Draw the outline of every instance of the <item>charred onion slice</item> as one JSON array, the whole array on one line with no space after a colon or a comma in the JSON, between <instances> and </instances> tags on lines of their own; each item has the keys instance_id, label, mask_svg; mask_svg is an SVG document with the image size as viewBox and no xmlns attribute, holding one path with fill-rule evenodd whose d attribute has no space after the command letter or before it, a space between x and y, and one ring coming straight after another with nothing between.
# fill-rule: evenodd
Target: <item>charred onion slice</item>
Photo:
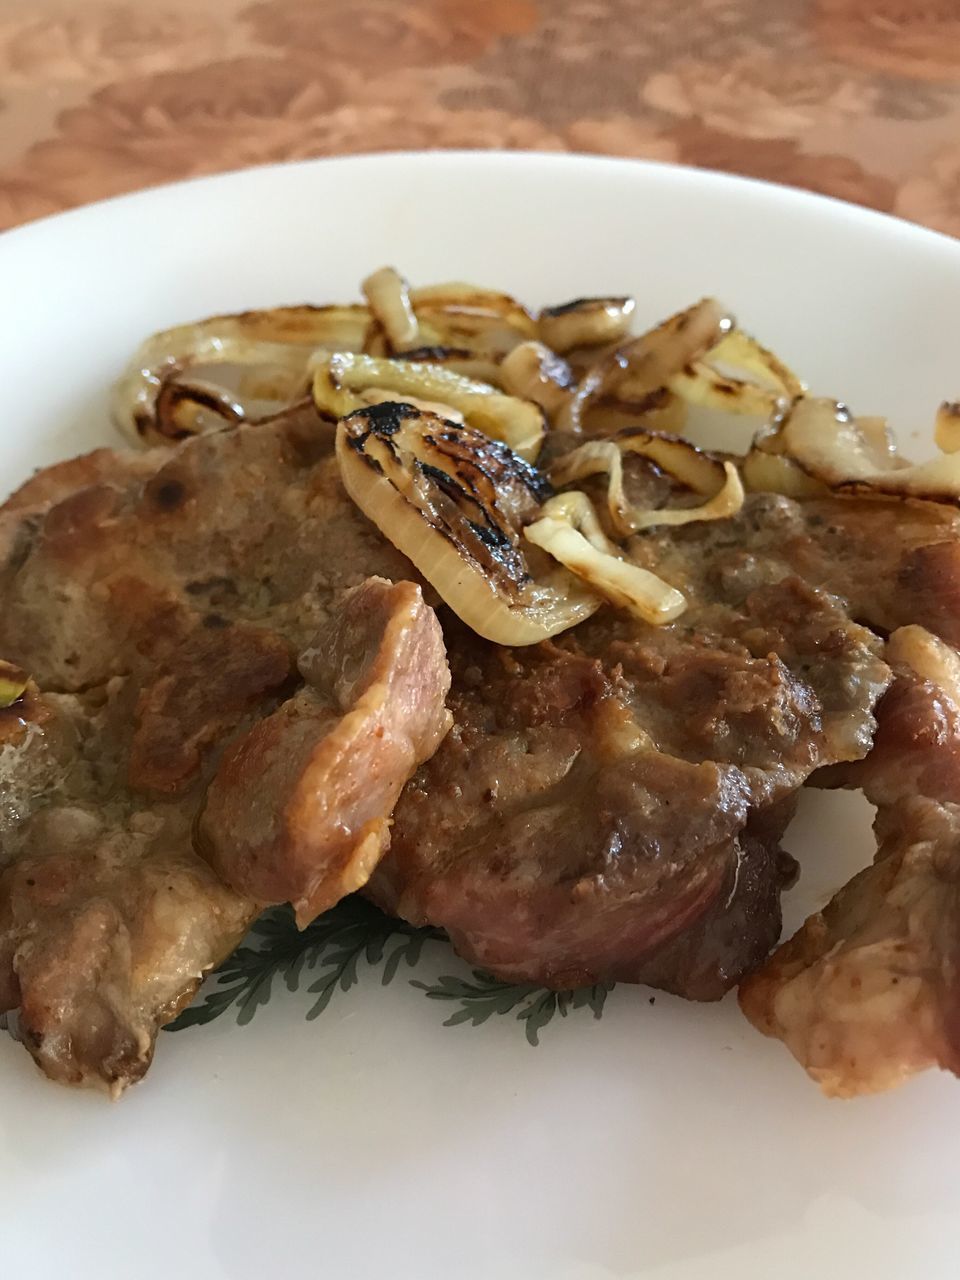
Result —
<instances>
[{"instance_id":1,"label":"charred onion slice","mask_svg":"<svg viewBox=\"0 0 960 1280\"><path fill-rule=\"evenodd\" d=\"M781 412L795 399L805 394L806 387L787 366L749 335L738 329L732 329L702 356L689 362L670 379L669 388L688 406L739 416L766 419Z\"/></svg>"},{"instance_id":2,"label":"charred onion slice","mask_svg":"<svg viewBox=\"0 0 960 1280\"><path fill-rule=\"evenodd\" d=\"M421 344L468 348L476 355L498 359L520 342L537 337L536 326L530 311L509 295L461 282L451 282L411 290L410 299L418 322Z\"/></svg>"},{"instance_id":3,"label":"charred onion slice","mask_svg":"<svg viewBox=\"0 0 960 1280\"><path fill-rule=\"evenodd\" d=\"M383 328L391 347L395 351L414 346L418 340L418 322L412 307L408 282L392 267L384 267L374 272L363 281L362 288L374 317Z\"/></svg>"},{"instance_id":4,"label":"charred onion slice","mask_svg":"<svg viewBox=\"0 0 960 1280\"><path fill-rule=\"evenodd\" d=\"M618 341L627 336L635 306L635 300L631 297L579 298L564 304L543 309L538 318L539 335L545 344L556 352L565 353L579 346L598 346Z\"/></svg>"},{"instance_id":5,"label":"charred onion slice","mask_svg":"<svg viewBox=\"0 0 960 1280\"><path fill-rule=\"evenodd\" d=\"M449 405L460 413L470 427L506 444L528 462L536 457L545 432L545 417L539 405L500 393L488 384L476 382L441 367L412 361L384 359L356 353L339 353L318 359L314 364L313 400L321 411L341 417L364 405L359 393L373 389L396 394L397 400L403 402L408 396Z\"/></svg>"},{"instance_id":6,"label":"charred onion slice","mask_svg":"<svg viewBox=\"0 0 960 1280\"><path fill-rule=\"evenodd\" d=\"M754 385L793 399L805 394L806 387L796 374L773 353L744 331L738 328L732 330L709 351L704 359L721 374L726 370L741 380L745 374Z\"/></svg>"},{"instance_id":7,"label":"charred onion slice","mask_svg":"<svg viewBox=\"0 0 960 1280\"><path fill-rule=\"evenodd\" d=\"M741 464L742 476L748 491L777 493L798 500L825 495L829 492L828 488L800 468L795 462L783 455L770 453L754 447Z\"/></svg>"},{"instance_id":8,"label":"charred onion slice","mask_svg":"<svg viewBox=\"0 0 960 1280\"><path fill-rule=\"evenodd\" d=\"M960 403L948 402L943 402L939 407L936 415L934 436L937 447L945 454L951 454L960 451Z\"/></svg>"},{"instance_id":9,"label":"charred onion slice","mask_svg":"<svg viewBox=\"0 0 960 1280\"><path fill-rule=\"evenodd\" d=\"M520 343L501 360L497 378L498 382L509 394L535 402L549 415L554 415L566 402L574 390L576 383L573 373L566 361L542 343L534 341Z\"/></svg>"},{"instance_id":10,"label":"charred onion slice","mask_svg":"<svg viewBox=\"0 0 960 1280\"><path fill-rule=\"evenodd\" d=\"M439 402L422 400L411 396L405 399L402 403L408 404L421 411L434 414L456 425L465 426L463 415L450 406ZM370 406L387 403L397 403L397 398L395 393L377 390L370 390L359 394L363 403Z\"/></svg>"},{"instance_id":11,"label":"charred onion slice","mask_svg":"<svg viewBox=\"0 0 960 1280\"><path fill-rule=\"evenodd\" d=\"M666 525L675 527L696 522L703 522L730 518L741 510L744 500L744 488L736 465L726 460L722 464L725 475L723 487L705 503L697 507L682 508L676 507L643 510L631 509L630 518L634 531Z\"/></svg>"},{"instance_id":12,"label":"charred onion slice","mask_svg":"<svg viewBox=\"0 0 960 1280\"><path fill-rule=\"evenodd\" d=\"M361 350L371 320L366 306L292 306L220 316L159 332L143 343L112 390L111 412L116 425L135 442L164 443L201 431L212 414L214 426L236 420L231 410L243 411L235 396L182 376L198 366L229 365L250 369L268 369L278 406L294 398L309 384L308 361L316 350ZM182 380L185 386L160 399L163 389Z\"/></svg>"},{"instance_id":13,"label":"charred onion slice","mask_svg":"<svg viewBox=\"0 0 960 1280\"><path fill-rule=\"evenodd\" d=\"M532 644L565 630L591 615L602 603L599 597L549 558L524 545L521 534L523 523L536 515L550 488L542 476L504 445L469 427L461 427L404 403L389 402L348 415L338 424L336 450L341 477L351 499L394 545L407 556L456 614L478 634L500 645Z\"/></svg>"},{"instance_id":14,"label":"charred onion slice","mask_svg":"<svg viewBox=\"0 0 960 1280\"><path fill-rule=\"evenodd\" d=\"M751 417L767 417L789 402L786 395L721 373L706 361L695 361L672 377L669 384L670 389L687 404Z\"/></svg>"},{"instance_id":15,"label":"charred onion slice","mask_svg":"<svg viewBox=\"0 0 960 1280\"><path fill-rule=\"evenodd\" d=\"M960 709L960 654L952 647L924 628L911 623L894 631L890 636L885 648L885 659L892 667L905 666L922 679L937 685Z\"/></svg>"},{"instance_id":16,"label":"charred onion slice","mask_svg":"<svg viewBox=\"0 0 960 1280\"><path fill-rule=\"evenodd\" d=\"M743 505L744 491L736 466L713 457L684 440L632 427L607 441L590 441L562 458L551 470L551 481L559 487L599 473L608 476L607 503L611 523L618 534L626 536L645 528L727 518L737 513ZM646 457L694 492L711 496L703 506L682 508L637 509L627 501L623 483L622 453L635 453Z\"/></svg>"},{"instance_id":17,"label":"charred onion slice","mask_svg":"<svg viewBox=\"0 0 960 1280\"><path fill-rule=\"evenodd\" d=\"M960 506L960 454L948 454L923 464L903 465L880 447L876 437L864 432L846 407L832 400L817 398L801 398L776 422L757 436L755 450L784 457L812 478L834 492L918 499Z\"/></svg>"},{"instance_id":18,"label":"charred onion slice","mask_svg":"<svg viewBox=\"0 0 960 1280\"><path fill-rule=\"evenodd\" d=\"M502 387L499 361L492 356L479 354L465 347L423 346L397 352L395 358L404 361L427 364L443 368L472 380Z\"/></svg>"},{"instance_id":19,"label":"charred onion slice","mask_svg":"<svg viewBox=\"0 0 960 1280\"><path fill-rule=\"evenodd\" d=\"M654 574L621 558L603 533L588 497L584 493L574 492L556 496L545 503L538 518L524 529L525 537L553 557L611 603L628 611L645 622L660 625L673 621L686 609L686 600L682 594Z\"/></svg>"},{"instance_id":20,"label":"charred onion slice","mask_svg":"<svg viewBox=\"0 0 960 1280\"><path fill-rule=\"evenodd\" d=\"M29 683L29 677L22 669L4 660L0 660L0 710L12 706L24 695Z\"/></svg>"},{"instance_id":21,"label":"charred onion slice","mask_svg":"<svg viewBox=\"0 0 960 1280\"><path fill-rule=\"evenodd\" d=\"M637 404L668 387L672 379L688 365L716 346L733 329L733 320L715 299L707 298L667 319L655 328L603 357L587 372L559 418L560 428L577 433L585 431L584 417L591 402L598 397L613 396L620 401Z\"/></svg>"}]
</instances>

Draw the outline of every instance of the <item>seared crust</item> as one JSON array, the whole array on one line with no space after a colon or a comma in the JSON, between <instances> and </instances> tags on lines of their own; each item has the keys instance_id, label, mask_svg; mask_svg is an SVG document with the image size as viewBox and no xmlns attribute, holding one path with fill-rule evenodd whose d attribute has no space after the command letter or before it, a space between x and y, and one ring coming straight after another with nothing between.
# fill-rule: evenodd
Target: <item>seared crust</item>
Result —
<instances>
[{"instance_id":1,"label":"seared crust","mask_svg":"<svg viewBox=\"0 0 960 1280\"><path fill-rule=\"evenodd\" d=\"M228 747L208 792L200 823L200 835L206 855L228 883L259 902L292 901L302 926L346 894L363 886L390 842L389 817L402 787L415 768L432 754L450 726L450 715L443 704L450 681L439 623L415 584L371 579L345 596L341 613L300 658L300 669L307 682L295 695Z\"/></svg>"},{"instance_id":2,"label":"seared crust","mask_svg":"<svg viewBox=\"0 0 960 1280\"><path fill-rule=\"evenodd\" d=\"M203 976L233 949L264 901L297 896L301 919L361 883L387 844L389 811L405 779L446 729L444 699L449 683L438 624L413 583L355 588L376 569L403 578L408 564L375 536L339 489L329 426L305 412L256 428L205 436L171 451L140 455L102 451L35 477L0 513L1 654L33 674L35 681L14 707L0 711L0 1009L18 1009L24 1041L44 1071L58 1080L120 1090L147 1070L159 1027L188 1002ZM195 820L228 743L246 738L258 723L281 725L291 706L323 701L324 713L300 717L296 738L264 728L256 793L246 815L284 813L290 820L270 893L228 887L195 847ZM380 786L357 798L344 781L355 778L350 753L365 741L384 771ZM377 837L354 846L329 840L342 804ZM371 656L363 687L342 687L343 663L355 650ZM310 645L306 686L296 658ZM339 649L325 674L327 640ZM233 813L231 833L244 840Z\"/></svg>"},{"instance_id":3,"label":"seared crust","mask_svg":"<svg viewBox=\"0 0 960 1280\"><path fill-rule=\"evenodd\" d=\"M932 636L911 625L910 645L897 644L904 632L895 632L888 647L897 677L879 704L875 746L865 760L828 769L817 780L821 785L858 787L876 807L877 860L841 889L822 912L817 912L740 987L740 1004L748 1018L764 1033L780 1039L827 1095L845 1097L888 1089L933 1065L960 1074L960 778L960 691L951 678L951 651L944 653ZM910 655L921 670L904 663L903 655Z\"/></svg>"},{"instance_id":4,"label":"seared crust","mask_svg":"<svg viewBox=\"0 0 960 1280\"><path fill-rule=\"evenodd\" d=\"M876 862L854 878L755 974L740 986L740 1005L756 1028L781 1040L828 1096L847 1097L886 1090L927 1068L938 1067L960 1074L960 946L956 924L960 918L960 807L915 796L882 813L877 824L879 844Z\"/></svg>"}]
</instances>

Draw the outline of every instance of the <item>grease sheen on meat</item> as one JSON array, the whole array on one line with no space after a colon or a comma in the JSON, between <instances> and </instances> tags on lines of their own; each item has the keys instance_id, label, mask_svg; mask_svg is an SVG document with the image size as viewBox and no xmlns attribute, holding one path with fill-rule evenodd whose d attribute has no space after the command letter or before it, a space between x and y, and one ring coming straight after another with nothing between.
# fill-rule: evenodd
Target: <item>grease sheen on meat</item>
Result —
<instances>
[{"instance_id":1,"label":"grease sheen on meat","mask_svg":"<svg viewBox=\"0 0 960 1280\"><path fill-rule=\"evenodd\" d=\"M633 554L687 594L689 610L669 627L645 627L607 610L549 646L528 650L493 650L448 625L454 730L408 785L395 812L394 847L368 886L378 902L415 922L443 925L463 955L500 976L560 987L611 979L647 982L695 998L716 998L759 963L780 934L779 893L794 869L777 845L798 787L819 767L866 756L874 733L873 706L891 678L878 636L852 619L865 603L846 587L867 544L875 561L873 508L846 500L807 507L773 495L754 495L734 519L635 538ZM901 545L886 543L892 574L944 528L921 514Z\"/></svg>"},{"instance_id":2,"label":"grease sheen on meat","mask_svg":"<svg viewBox=\"0 0 960 1280\"><path fill-rule=\"evenodd\" d=\"M416 584L373 576L381 570L402 581L409 566L360 521L339 486L328 425L309 412L267 425L209 436L152 455L98 453L40 474L0 510L0 651L36 679L17 704L0 712L0 1009L19 1009L23 1039L45 1071L59 1080L121 1088L147 1069L158 1029L190 999L204 973L229 954L264 903L294 898L304 919L363 882L386 845L389 811L404 781L445 732L449 677L438 623ZM253 738L240 793L230 770L215 795L230 802L207 810L201 844L194 839L198 810L227 750L229 769ZM360 742L378 787L356 794L355 748ZM251 874L250 859L269 856L269 874Z\"/></svg>"}]
</instances>

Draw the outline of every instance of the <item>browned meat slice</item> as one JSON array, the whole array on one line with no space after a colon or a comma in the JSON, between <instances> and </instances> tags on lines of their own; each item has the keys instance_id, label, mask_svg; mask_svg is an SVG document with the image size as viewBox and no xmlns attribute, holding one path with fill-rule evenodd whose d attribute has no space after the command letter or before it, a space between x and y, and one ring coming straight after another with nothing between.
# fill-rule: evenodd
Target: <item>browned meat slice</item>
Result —
<instances>
[{"instance_id":1,"label":"browned meat slice","mask_svg":"<svg viewBox=\"0 0 960 1280\"><path fill-rule=\"evenodd\" d=\"M843 1097L886 1090L932 1065L960 1072L960 805L942 805L918 795L882 813L877 826L879 844L876 862L852 880L754 975L741 986L741 1007L757 1028L782 1040L826 1094Z\"/></svg>"},{"instance_id":2,"label":"browned meat slice","mask_svg":"<svg viewBox=\"0 0 960 1280\"><path fill-rule=\"evenodd\" d=\"M317 638L298 663L306 684L290 699L227 747L207 795L199 826L205 854L229 884L260 902L292 901L302 926L351 891L361 888L390 843L389 817L402 787L417 766L432 755L451 723L443 700L450 686L440 626L416 585L372 579L354 590L341 614Z\"/></svg>"},{"instance_id":3,"label":"browned meat slice","mask_svg":"<svg viewBox=\"0 0 960 1280\"><path fill-rule=\"evenodd\" d=\"M112 761L93 752L124 712L125 692L119 680L92 701L72 695L39 695L34 688L0 717L0 1009L19 1009L22 1037L45 1073L65 1083L100 1083L116 1091L141 1076L151 1059L157 1028L188 1002L203 973L229 953L253 918L252 905L225 887L191 848L188 808L139 802L131 792L105 793L96 775Z\"/></svg>"},{"instance_id":4,"label":"browned meat slice","mask_svg":"<svg viewBox=\"0 0 960 1280\"><path fill-rule=\"evenodd\" d=\"M860 787L877 807L877 859L839 892L823 911L815 914L740 988L743 1011L762 1032L780 1038L826 1093L842 1097L884 1090L933 1065L960 1073L960 682L960 658L937 638L912 625L892 635L888 651L897 678L878 706L878 729L874 748L864 761L827 770L822 783Z\"/></svg>"},{"instance_id":5,"label":"browned meat slice","mask_svg":"<svg viewBox=\"0 0 960 1280\"><path fill-rule=\"evenodd\" d=\"M0 1009L18 1009L26 1043L47 1074L70 1083L100 1083L117 1092L147 1070L158 1028L189 1000L203 975L233 948L264 900L297 896L302 916L363 881L385 846L389 812L401 785L447 727L443 701L450 682L438 624L416 585L366 581L375 569L404 577L407 563L372 534L339 489L327 426L310 416L194 440L167 455L100 455L71 471L83 487L64 491L68 469L36 478L1 515L5 556L0 562L0 649L38 681L0 719ZM220 798L235 807L224 821L244 857L257 856L260 823L286 819L283 846L272 845L271 882L228 887L194 848L195 824L208 786L232 740L260 745L237 777L239 750L232 753ZM380 780L358 797L355 751ZM224 867L234 860L217 822L209 821ZM336 826L359 823L355 841Z\"/></svg>"},{"instance_id":6,"label":"browned meat slice","mask_svg":"<svg viewBox=\"0 0 960 1280\"><path fill-rule=\"evenodd\" d=\"M845 571L859 554L855 539L873 540L874 528L855 529L844 499L809 512L787 499L758 494L731 520L642 536L634 550L690 599L690 609L669 627L643 627L607 610L553 644L525 650L495 650L448 626L454 730L407 787L396 810L392 850L368 886L378 903L414 922L446 927L461 954L500 976L561 987L612 979L647 982L694 998L716 998L759 963L780 933L779 894L793 867L776 845L797 788L820 766L864 757L874 736L873 706L890 679L879 638L850 619L851 605L823 588L833 586L839 534L829 547L818 542L826 516L846 522ZM886 541L891 571L912 549Z\"/></svg>"}]
</instances>

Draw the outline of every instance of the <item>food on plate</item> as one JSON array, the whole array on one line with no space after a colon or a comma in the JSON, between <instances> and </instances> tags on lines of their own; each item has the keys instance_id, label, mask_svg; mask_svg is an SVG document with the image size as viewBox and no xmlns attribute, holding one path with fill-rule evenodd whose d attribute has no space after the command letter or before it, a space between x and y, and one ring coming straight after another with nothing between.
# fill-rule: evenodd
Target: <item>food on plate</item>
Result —
<instances>
[{"instance_id":1,"label":"food on plate","mask_svg":"<svg viewBox=\"0 0 960 1280\"><path fill-rule=\"evenodd\" d=\"M0 1009L17 1009L27 1046L52 1077L120 1089L147 1069L156 1037L265 904L291 901L301 925L354 889L413 924L441 926L460 955L497 977L563 990L608 981L642 982L702 1001L739 987L746 1016L785 1044L828 1094L881 1090L932 1064L960 1073L954 973L960 810L960 490L954 404L938 412L936 461L909 465L884 423L817 396L710 297L631 337L632 298L582 298L535 313L505 294L460 283L414 288L392 267L364 280L365 305L283 308L214 318L157 334L141 347L113 392L116 423L147 452L103 450L40 472L0 509ZM877 807L878 858L779 948L781 894L798 872L780 843L802 785L860 787ZM734 452L723 432L734 422L744 447Z\"/></svg>"},{"instance_id":2,"label":"food on plate","mask_svg":"<svg viewBox=\"0 0 960 1280\"><path fill-rule=\"evenodd\" d=\"M820 784L859 787L876 807L877 860L845 886L822 912L814 914L741 989L741 1005L757 1027L783 1040L825 1091L842 1097L889 1088L916 1072L935 1065L960 1075L960 1027L957 1022L957 922L960 909L960 661L955 649L918 625L905 625L892 633L884 654L895 676L878 709L878 728L870 754L864 760L826 772Z\"/></svg>"},{"instance_id":3,"label":"food on plate","mask_svg":"<svg viewBox=\"0 0 960 1280\"><path fill-rule=\"evenodd\" d=\"M390 815L403 786L418 765L432 754L451 724L443 699L450 685L440 627L416 584L372 577L344 594L338 613L297 658L302 685L274 711L229 741L205 795L197 831L197 846L227 883L259 902L292 902L301 926L364 884L390 844Z\"/></svg>"},{"instance_id":4,"label":"food on plate","mask_svg":"<svg viewBox=\"0 0 960 1280\"><path fill-rule=\"evenodd\" d=\"M204 974L226 957L266 902L292 900L306 919L363 883L388 843L387 820L401 785L447 729L449 676L439 626L401 556L374 536L338 484L331 431L312 414L192 439L173 452L99 453L69 492L36 478L0 513L2 649L31 679L18 697L12 681L0 718L0 1008L18 1009L22 1039L46 1073L65 1082L101 1084L116 1092L144 1074L159 1030L191 998Z\"/></svg>"}]
</instances>

